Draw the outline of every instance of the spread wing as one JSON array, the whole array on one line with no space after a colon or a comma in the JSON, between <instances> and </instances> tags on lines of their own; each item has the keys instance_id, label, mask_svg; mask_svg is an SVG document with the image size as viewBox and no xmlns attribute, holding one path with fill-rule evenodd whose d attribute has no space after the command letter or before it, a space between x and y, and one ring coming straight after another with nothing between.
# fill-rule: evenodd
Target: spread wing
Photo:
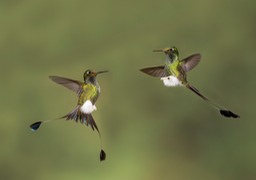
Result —
<instances>
[{"instance_id":1,"label":"spread wing","mask_svg":"<svg viewBox=\"0 0 256 180\"><path fill-rule=\"evenodd\" d=\"M74 80L62 77L56 76L50 76L48 77L56 83L62 85L67 88L77 93L78 96L83 90L82 85L83 83L79 81Z\"/></svg>"},{"instance_id":2,"label":"spread wing","mask_svg":"<svg viewBox=\"0 0 256 180\"><path fill-rule=\"evenodd\" d=\"M155 67L152 67L140 69L140 71L141 71L151 76L156 77L165 77L166 75L164 66L159 66Z\"/></svg>"},{"instance_id":3,"label":"spread wing","mask_svg":"<svg viewBox=\"0 0 256 180\"><path fill-rule=\"evenodd\" d=\"M183 62L182 67L185 71L186 72L187 72L191 70L200 62L201 56L200 54L194 54L182 60Z\"/></svg>"}]
</instances>

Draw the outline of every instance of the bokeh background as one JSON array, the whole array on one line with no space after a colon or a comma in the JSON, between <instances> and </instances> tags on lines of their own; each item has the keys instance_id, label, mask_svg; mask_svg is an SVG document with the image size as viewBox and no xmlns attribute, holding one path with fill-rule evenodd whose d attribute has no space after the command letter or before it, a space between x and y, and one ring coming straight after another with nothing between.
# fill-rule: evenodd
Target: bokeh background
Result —
<instances>
[{"instance_id":1,"label":"bokeh background","mask_svg":"<svg viewBox=\"0 0 256 180\"><path fill-rule=\"evenodd\" d=\"M1 85L0 102L1 108L0 143L0 179L11 180L15 179L38 180L50 179L75 180L90 179L142 179L153 180L157 179L190 180L256 180L256 154L255 83L256 11L256 1L250 0L196 0L192 1L176 0L141 1L131 0L127 1L111 0L107 1L73 0L0 0L0 77ZM77 103L77 98L74 93L48 80L48 75L57 75L82 80L83 72L89 68L100 70L109 70L109 73L98 77L102 90L94 116L101 131L107 158L105 162L99 162L100 143L97 133L83 125L62 120L46 124L36 133L30 131L29 126L34 121L59 117L71 111ZM231 119L225 118L195 95L184 88L167 88L162 85L161 81L141 73L138 69L145 67L163 64L165 55L151 52L155 49L164 48L173 45L178 47L182 58L197 52L202 54L202 61L193 71L189 72L189 81L213 100L229 108L240 115L241 119Z\"/></svg>"}]
</instances>

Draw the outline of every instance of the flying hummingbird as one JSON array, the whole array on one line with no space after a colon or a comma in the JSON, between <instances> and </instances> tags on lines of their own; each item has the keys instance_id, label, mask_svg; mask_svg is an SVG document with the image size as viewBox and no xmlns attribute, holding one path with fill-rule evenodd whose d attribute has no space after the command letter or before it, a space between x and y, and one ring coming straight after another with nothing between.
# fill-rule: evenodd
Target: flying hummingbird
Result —
<instances>
[{"instance_id":1,"label":"flying hummingbird","mask_svg":"<svg viewBox=\"0 0 256 180\"><path fill-rule=\"evenodd\" d=\"M83 124L88 125L86 126L90 125L93 130L96 129L100 137L101 145L100 157L100 161L105 160L106 156L106 154L102 148L102 144L101 135L99 130L93 117L91 113L96 110L96 108L95 104L100 94L100 87L96 79L96 75L107 72L109 71L100 71L96 72L91 70L86 70L84 73L84 82L82 82L63 77L55 76L50 76L48 77L56 83L62 85L67 88L73 91L77 94L78 98L78 102L76 107L72 111L65 115L59 118L50 120L40 121L34 123L29 127L34 131L35 131L39 128L41 124L54 120L66 118L64 119L69 120L73 120L77 122L79 121Z\"/></svg>"},{"instance_id":2,"label":"flying hummingbird","mask_svg":"<svg viewBox=\"0 0 256 180\"><path fill-rule=\"evenodd\" d=\"M230 117L237 118L240 116L223 107L215 103L208 98L202 94L201 95L200 91L190 84L187 80L187 72L193 69L200 62L201 56L200 54L194 54L184 59L180 60L179 57L179 52L177 48L176 47L172 47L170 48L166 48L162 50L154 50L154 52L161 52L165 53L166 57L165 61L165 65L163 66L152 67L140 69L143 72L151 76L155 77L159 77L163 81L164 85L169 87L172 86L183 86L189 89L200 97L204 100L209 103L215 108L220 111L220 114L226 117Z\"/></svg>"}]
</instances>

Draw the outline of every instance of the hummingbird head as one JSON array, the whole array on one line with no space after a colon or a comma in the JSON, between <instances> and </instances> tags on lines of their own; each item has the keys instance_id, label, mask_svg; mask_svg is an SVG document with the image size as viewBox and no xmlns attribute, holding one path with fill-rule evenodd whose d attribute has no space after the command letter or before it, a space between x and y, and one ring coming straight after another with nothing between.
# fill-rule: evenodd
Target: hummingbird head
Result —
<instances>
[{"instance_id":1,"label":"hummingbird head","mask_svg":"<svg viewBox=\"0 0 256 180\"><path fill-rule=\"evenodd\" d=\"M163 52L167 55L174 55L179 56L179 52L177 48L174 46L173 47L169 47L161 50L155 50L152 52Z\"/></svg>"},{"instance_id":2,"label":"hummingbird head","mask_svg":"<svg viewBox=\"0 0 256 180\"><path fill-rule=\"evenodd\" d=\"M97 75L102 73L109 72L107 71L100 71L96 72L92 70L89 69L85 71L84 74L84 79L85 83L87 80L91 80L95 79Z\"/></svg>"},{"instance_id":3,"label":"hummingbird head","mask_svg":"<svg viewBox=\"0 0 256 180\"><path fill-rule=\"evenodd\" d=\"M164 52L167 58L166 57L167 62L171 62L171 63L179 58L179 53L178 49L174 46L172 47L170 49L170 47L160 50L155 50L152 52Z\"/></svg>"}]
</instances>

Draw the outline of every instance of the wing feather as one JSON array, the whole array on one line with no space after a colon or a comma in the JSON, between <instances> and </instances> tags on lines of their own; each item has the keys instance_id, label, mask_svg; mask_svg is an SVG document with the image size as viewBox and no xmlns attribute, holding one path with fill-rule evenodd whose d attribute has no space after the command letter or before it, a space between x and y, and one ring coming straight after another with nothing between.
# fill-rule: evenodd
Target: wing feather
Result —
<instances>
[{"instance_id":1,"label":"wing feather","mask_svg":"<svg viewBox=\"0 0 256 180\"><path fill-rule=\"evenodd\" d=\"M56 83L62 85L67 88L77 93L78 96L83 90L82 85L83 83L79 81L70 79L68 78L56 76L49 76L50 79Z\"/></svg>"},{"instance_id":2,"label":"wing feather","mask_svg":"<svg viewBox=\"0 0 256 180\"><path fill-rule=\"evenodd\" d=\"M151 76L156 77L165 77L166 75L164 66L159 66L155 67L150 67L141 69L139 70Z\"/></svg>"},{"instance_id":3,"label":"wing feather","mask_svg":"<svg viewBox=\"0 0 256 180\"><path fill-rule=\"evenodd\" d=\"M182 67L185 71L186 72L190 71L191 70L200 62L201 56L200 54L194 54L182 60L184 62L182 66Z\"/></svg>"}]
</instances>

